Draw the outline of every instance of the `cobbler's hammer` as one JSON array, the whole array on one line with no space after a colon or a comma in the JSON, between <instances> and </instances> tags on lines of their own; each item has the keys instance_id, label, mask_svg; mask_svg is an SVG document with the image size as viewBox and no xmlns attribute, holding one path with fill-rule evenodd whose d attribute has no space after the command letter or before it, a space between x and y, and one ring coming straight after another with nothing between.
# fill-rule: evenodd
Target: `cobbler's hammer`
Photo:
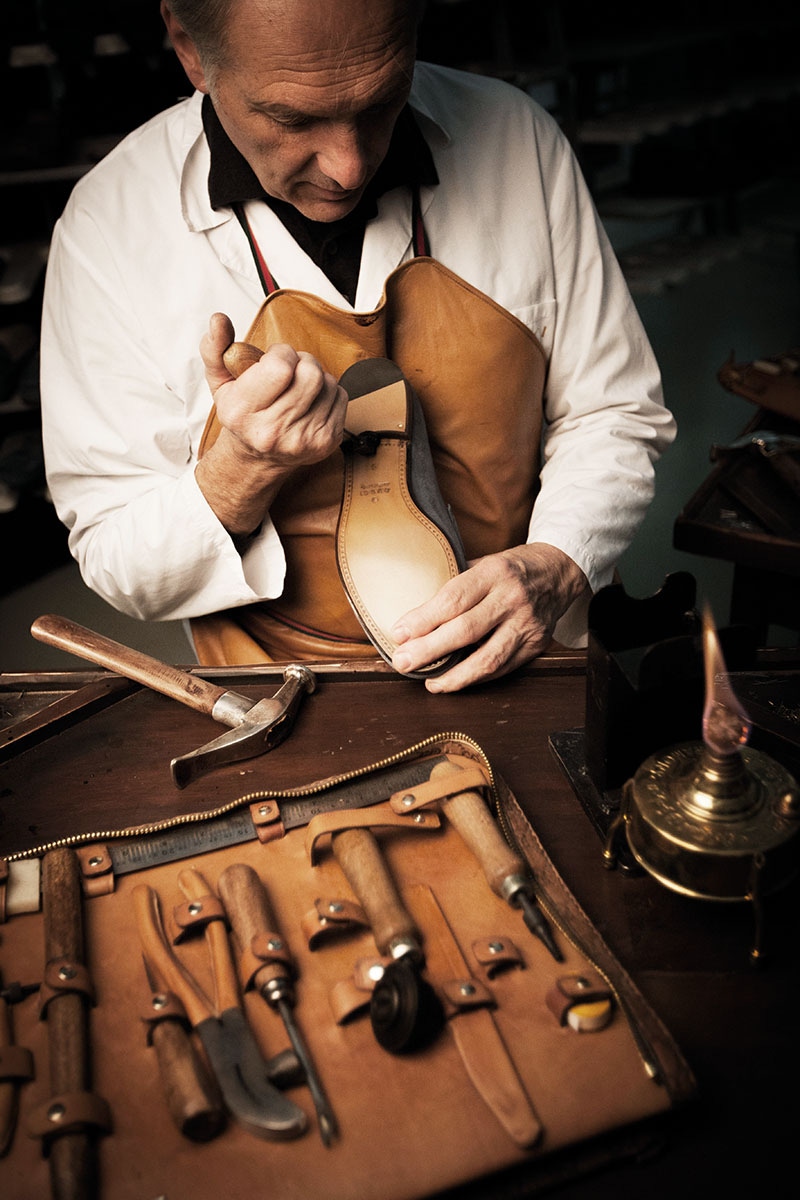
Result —
<instances>
[{"instance_id":1,"label":"cobbler's hammer","mask_svg":"<svg viewBox=\"0 0 800 1200\"><path fill-rule=\"evenodd\" d=\"M304 665L290 664L283 671L284 682L274 696L255 700L169 665L88 629L62 616L42 615L33 622L30 633L37 639L114 671L199 711L230 727L230 731L201 747L170 761L174 783L181 788L211 769L255 757L274 748L289 734L303 695L315 691L314 674Z\"/></svg>"}]
</instances>

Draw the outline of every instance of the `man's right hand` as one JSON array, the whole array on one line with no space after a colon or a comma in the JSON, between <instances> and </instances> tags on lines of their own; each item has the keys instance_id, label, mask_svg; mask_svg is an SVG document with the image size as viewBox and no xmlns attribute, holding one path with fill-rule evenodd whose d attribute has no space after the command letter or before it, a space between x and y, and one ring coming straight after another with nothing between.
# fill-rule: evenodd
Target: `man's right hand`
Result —
<instances>
[{"instance_id":1,"label":"man's right hand","mask_svg":"<svg viewBox=\"0 0 800 1200\"><path fill-rule=\"evenodd\" d=\"M311 355L281 344L273 346L236 380L226 367L222 356L235 337L229 317L214 313L199 348L222 430L217 440L199 462L195 471L198 485L225 528L233 535L245 535L259 526L282 482L293 468L323 460L342 443L348 395Z\"/></svg>"}]
</instances>

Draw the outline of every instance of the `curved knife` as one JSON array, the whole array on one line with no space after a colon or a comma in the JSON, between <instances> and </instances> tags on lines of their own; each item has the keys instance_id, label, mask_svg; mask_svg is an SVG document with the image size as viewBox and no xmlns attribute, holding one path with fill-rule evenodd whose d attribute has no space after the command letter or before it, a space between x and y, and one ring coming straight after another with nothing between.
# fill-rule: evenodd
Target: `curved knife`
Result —
<instances>
[{"instance_id":1,"label":"curved knife","mask_svg":"<svg viewBox=\"0 0 800 1200\"><path fill-rule=\"evenodd\" d=\"M183 1003L190 1022L198 1033L227 1105L235 1118L252 1133L265 1138L293 1138L304 1132L307 1122L305 1112L280 1093L268 1078L268 1070L239 1004L238 987L225 929L220 919L209 921L205 935L214 971L217 1014L203 992L169 946L162 924L158 894L144 883L133 888L136 916L145 957ZM201 906L211 891L198 872L187 869L178 877L181 890L191 903Z\"/></svg>"}]
</instances>

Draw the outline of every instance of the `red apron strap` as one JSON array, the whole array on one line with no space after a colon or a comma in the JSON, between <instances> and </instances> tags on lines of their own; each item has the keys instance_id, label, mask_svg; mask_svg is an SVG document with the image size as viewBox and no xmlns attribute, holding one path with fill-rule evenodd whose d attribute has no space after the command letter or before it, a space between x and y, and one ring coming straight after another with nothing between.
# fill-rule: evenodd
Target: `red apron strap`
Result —
<instances>
[{"instance_id":1,"label":"red apron strap","mask_svg":"<svg viewBox=\"0 0 800 1200\"><path fill-rule=\"evenodd\" d=\"M419 192L419 188L415 186L412 195L412 231L415 257L430 257L430 249L422 214Z\"/></svg>"},{"instance_id":2,"label":"red apron strap","mask_svg":"<svg viewBox=\"0 0 800 1200\"><path fill-rule=\"evenodd\" d=\"M268 296L278 290L278 286L274 280L252 232L242 204L238 203L233 206L234 212L244 232L250 246L264 293Z\"/></svg>"},{"instance_id":3,"label":"red apron strap","mask_svg":"<svg viewBox=\"0 0 800 1200\"><path fill-rule=\"evenodd\" d=\"M238 203L233 206L234 212L248 240L264 292L267 297L278 290L279 286L274 280L258 245L247 218L242 204ZM429 256L430 250L422 215L419 190L416 186L412 195L412 233L414 252L414 257Z\"/></svg>"}]
</instances>

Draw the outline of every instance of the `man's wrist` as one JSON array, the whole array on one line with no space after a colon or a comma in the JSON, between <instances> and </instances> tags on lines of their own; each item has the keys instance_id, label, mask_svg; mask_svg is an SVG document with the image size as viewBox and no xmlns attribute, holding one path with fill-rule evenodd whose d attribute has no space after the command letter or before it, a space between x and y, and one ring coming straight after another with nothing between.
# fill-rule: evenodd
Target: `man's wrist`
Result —
<instances>
[{"instance_id":1,"label":"man's wrist","mask_svg":"<svg viewBox=\"0 0 800 1200\"><path fill-rule=\"evenodd\" d=\"M257 527L250 532L245 534L228 532L238 555L243 556L248 551L253 542L258 536L262 530L263 522L260 522Z\"/></svg>"}]
</instances>

